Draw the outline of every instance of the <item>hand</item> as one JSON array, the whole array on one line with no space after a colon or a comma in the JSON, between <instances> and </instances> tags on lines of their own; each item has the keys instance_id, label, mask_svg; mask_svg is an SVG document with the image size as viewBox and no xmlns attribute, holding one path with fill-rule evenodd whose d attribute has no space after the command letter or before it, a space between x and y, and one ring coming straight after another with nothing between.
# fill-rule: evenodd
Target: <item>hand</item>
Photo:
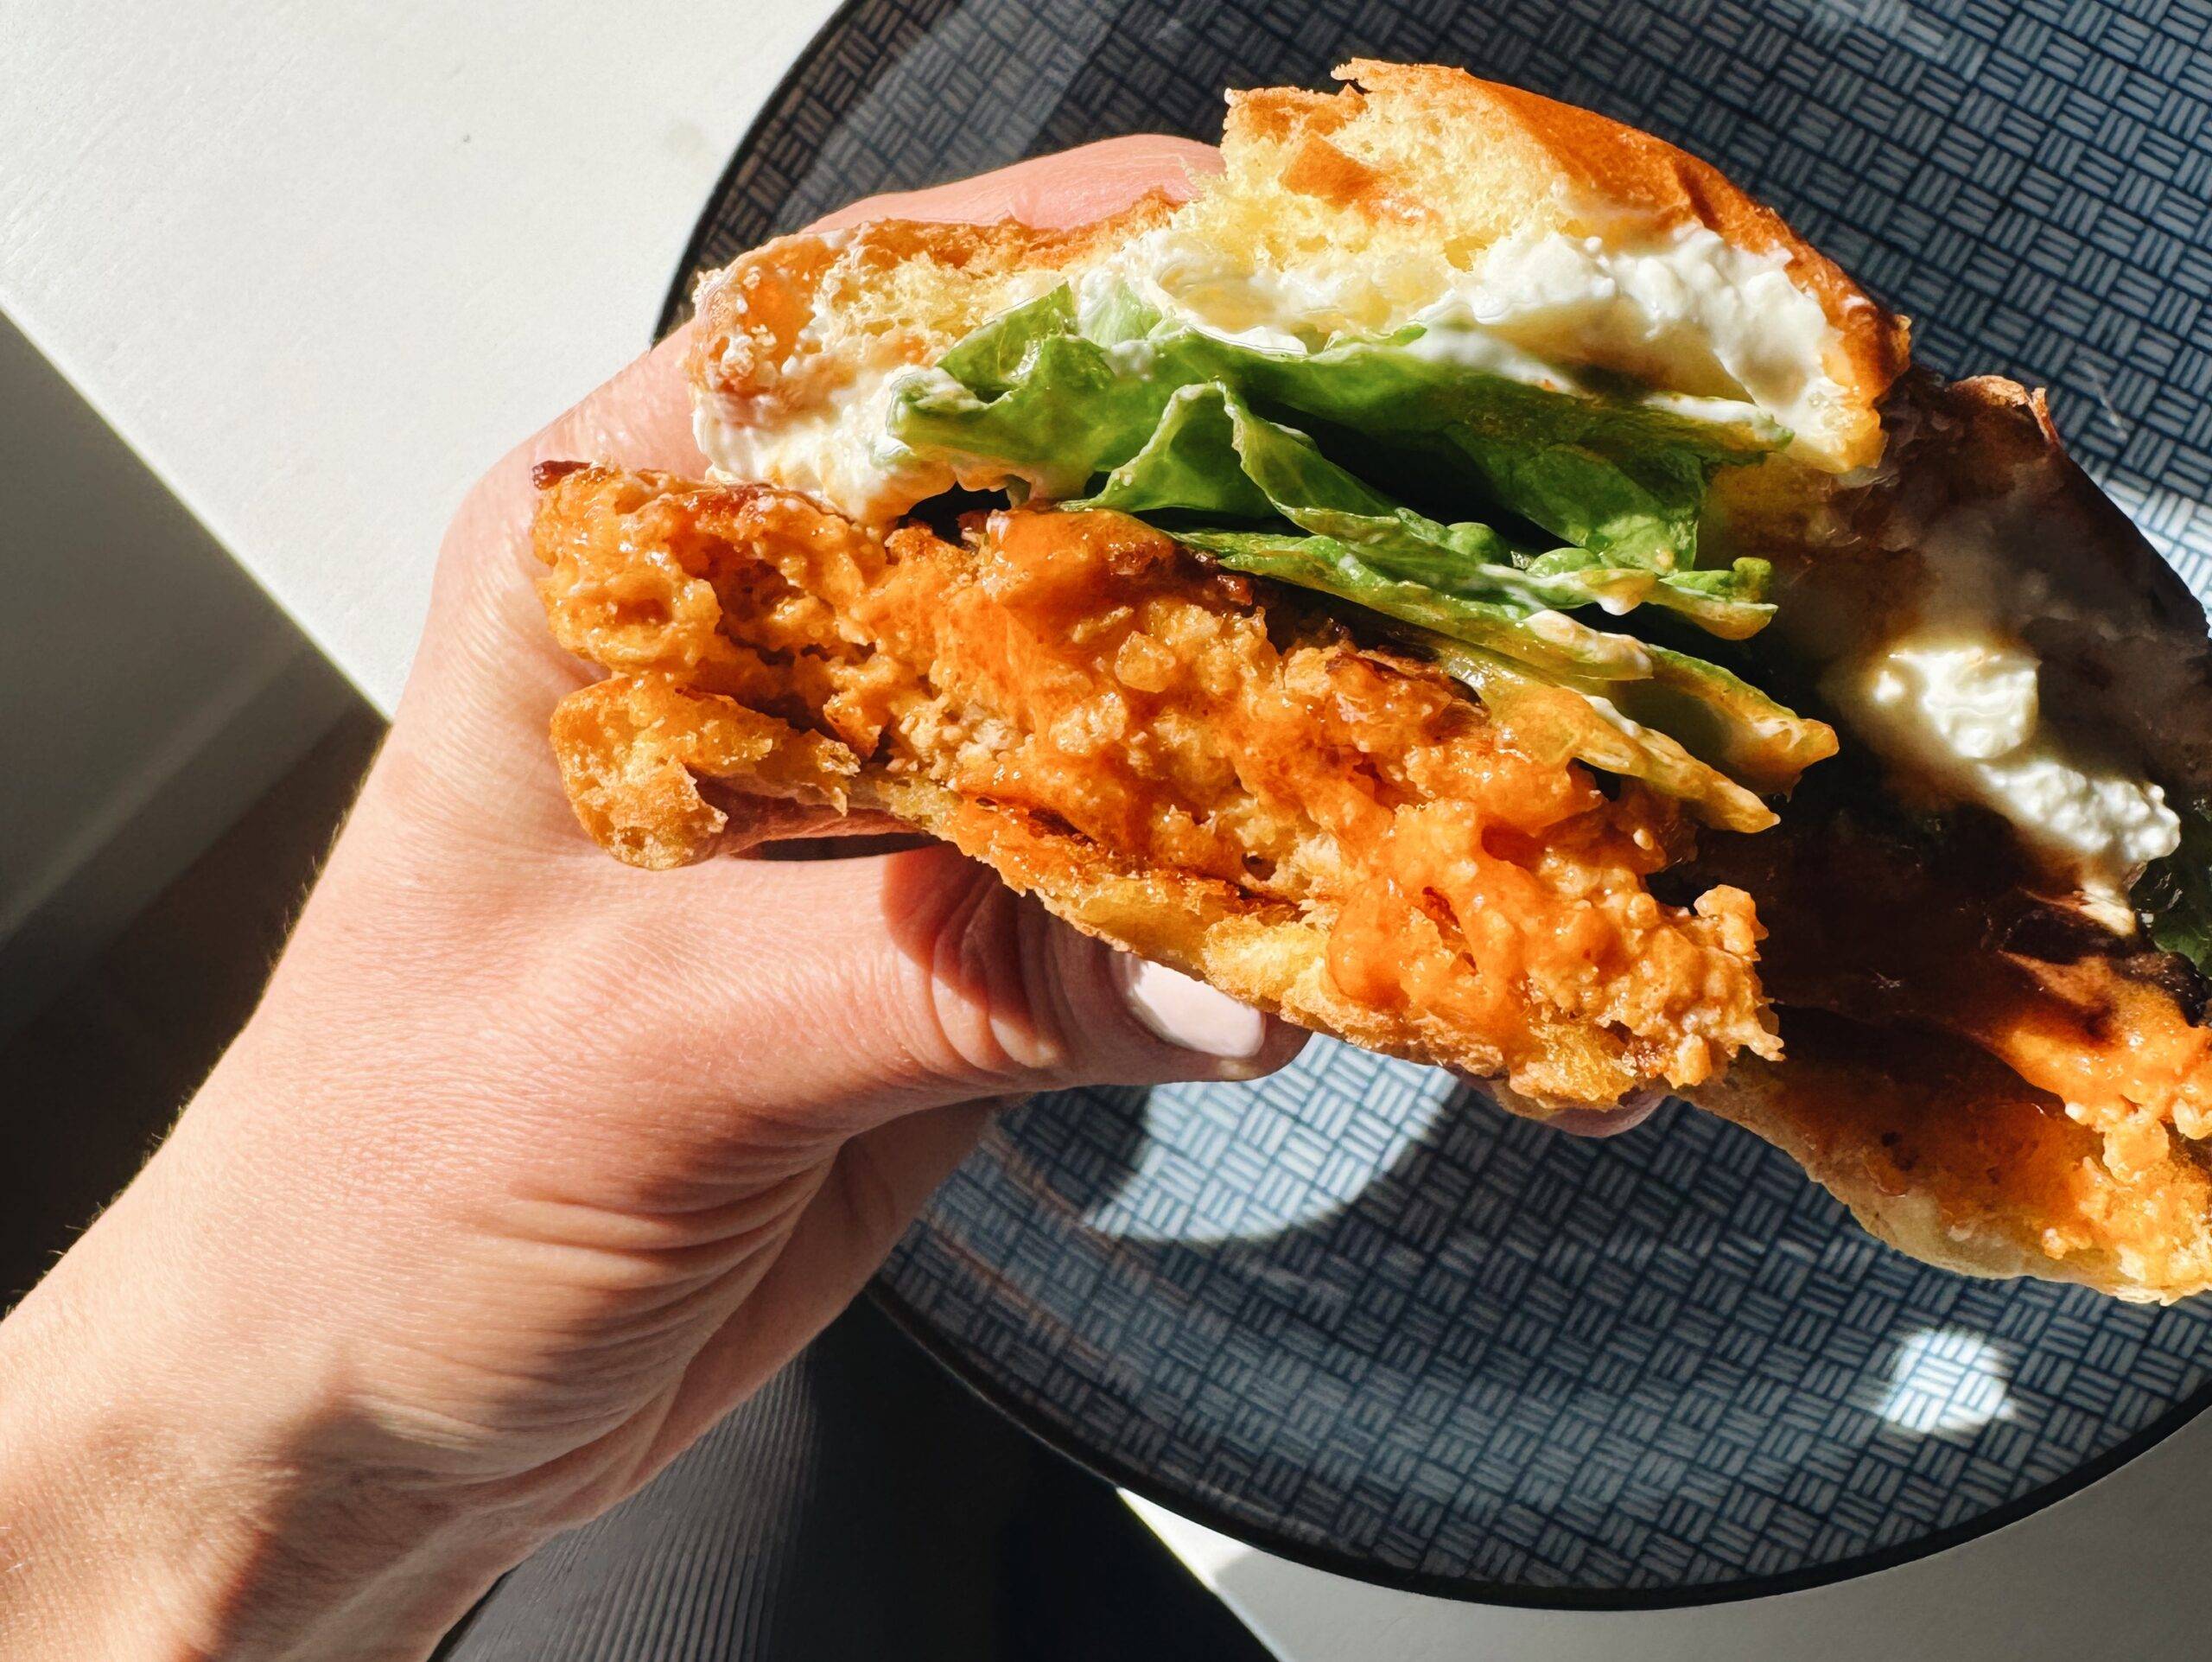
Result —
<instances>
[{"instance_id":1,"label":"hand","mask_svg":"<svg viewBox=\"0 0 2212 1662\"><path fill-rule=\"evenodd\" d=\"M667 875L626 869L585 839L560 793L545 734L550 710L586 672L552 646L531 587L530 464L575 457L699 473L678 372L681 336L646 356L495 468L462 505L442 551L429 622L392 731L257 1013L144 1172L0 1329L0 1501L11 1573L0 1580L0 1651L10 1656L420 1656L496 1576L543 1538L627 1495L766 1378L855 1295L929 1193L969 1147L991 1099L1076 1082L1249 1077L1286 1061L1302 1036L1180 978L1152 974L1052 920L946 848L823 862L725 860ZM1203 147L1138 138L846 213L1077 222L1213 162Z\"/></svg>"}]
</instances>

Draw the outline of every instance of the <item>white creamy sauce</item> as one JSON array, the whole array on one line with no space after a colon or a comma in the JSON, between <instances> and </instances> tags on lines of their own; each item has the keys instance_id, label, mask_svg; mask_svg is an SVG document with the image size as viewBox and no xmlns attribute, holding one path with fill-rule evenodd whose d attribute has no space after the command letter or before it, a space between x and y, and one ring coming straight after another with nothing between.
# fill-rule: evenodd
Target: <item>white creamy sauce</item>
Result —
<instances>
[{"instance_id":1,"label":"white creamy sauce","mask_svg":"<svg viewBox=\"0 0 2212 1662\"><path fill-rule=\"evenodd\" d=\"M794 340L791 356L765 374L755 369L751 378L761 391L742 399L695 393L694 435L713 476L724 481L769 482L811 494L857 520L878 525L944 487L942 468L923 462L887 432L891 406L902 384L916 375L950 381L935 369L918 369L907 359L906 341L891 330L855 340L817 292L813 314ZM785 383L819 371L824 359L843 360L846 379L826 393L810 388L786 402ZM1033 299L1058 281L1053 273L1040 271L1009 286L1007 306ZM728 279L725 271L702 278L694 304L702 307L715 285ZM849 231L825 234L832 248L850 238Z\"/></svg>"},{"instance_id":2,"label":"white creamy sauce","mask_svg":"<svg viewBox=\"0 0 2212 1662\"><path fill-rule=\"evenodd\" d=\"M1642 739L1649 730L1624 714L1609 699L1595 694L1585 694L1586 701L1606 723L1630 739Z\"/></svg>"},{"instance_id":3,"label":"white creamy sauce","mask_svg":"<svg viewBox=\"0 0 2212 1662\"><path fill-rule=\"evenodd\" d=\"M2119 902L2145 865L2178 847L2180 823L2158 787L2072 752L2041 718L2038 661L2024 647L1998 634L1939 626L1897 638L1872 659L1830 678L1827 690L1887 761L1916 776L1942 796L1986 806L2009 819L2031 850L2075 881L2092 900Z\"/></svg>"},{"instance_id":4,"label":"white creamy sauce","mask_svg":"<svg viewBox=\"0 0 2212 1662\"><path fill-rule=\"evenodd\" d=\"M2145 864L2178 848L2180 823L2159 786L2060 734L2044 718L2042 665L2019 638L2018 621L2037 614L2046 599L2040 581L2010 558L2002 521L1983 510L1961 507L1919 528L1918 542L1929 582L1912 624L1866 658L1839 665L1824 678L1823 688L1860 738L1898 773L1942 799L1979 805L2008 819L2025 848L2056 881L2071 884L2104 921L2124 933L2133 928L2126 894Z\"/></svg>"},{"instance_id":5,"label":"white creamy sauce","mask_svg":"<svg viewBox=\"0 0 2212 1662\"><path fill-rule=\"evenodd\" d=\"M1132 239L1082 277L1077 302L1085 311L1108 303L1117 288L1123 285L1168 316L1252 347L1294 353L1311 349L1335 332L1388 327L1392 315L1414 299L1410 290L1394 304L1391 283L1359 260L1337 258L1318 258L1287 271L1263 264L1168 226Z\"/></svg>"},{"instance_id":6,"label":"white creamy sauce","mask_svg":"<svg viewBox=\"0 0 2212 1662\"><path fill-rule=\"evenodd\" d=\"M1441 306L1463 309L1469 322L1550 361L1593 366L1634 375L1662 391L1755 404L1783 425L1800 433L1817 432L1826 425L1822 407L1840 395L1824 363L1835 333L1819 302L1792 282L1782 253L1750 253L1703 226L1686 226L1657 240L1617 248L1595 237L1515 236L1493 245Z\"/></svg>"},{"instance_id":7,"label":"white creamy sauce","mask_svg":"<svg viewBox=\"0 0 2212 1662\"><path fill-rule=\"evenodd\" d=\"M1579 385L1561 366L1541 360L1503 338L1467 323L1460 309L1430 308L1417 315L1425 331L1407 348L1411 355L1422 360L1443 364L1555 390L1574 391Z\"/></svg>"},{"instance_id":8,"label":"white creamy sauce","mask_svg":"<svg viewBox=\"0 0 2212 1662\"><path fill-rule=\"evenodd\" d=\"M889 436L886 428L896 384L913 370L903 364L862 370L832 398L791 411L766 397L739 400L699 397L694 412L694 437L716 478L734 481L767 481L811 494L861 520L870 521L904 511L916 490L930 490L913 454Z\"/></svg>"}]
</instances>

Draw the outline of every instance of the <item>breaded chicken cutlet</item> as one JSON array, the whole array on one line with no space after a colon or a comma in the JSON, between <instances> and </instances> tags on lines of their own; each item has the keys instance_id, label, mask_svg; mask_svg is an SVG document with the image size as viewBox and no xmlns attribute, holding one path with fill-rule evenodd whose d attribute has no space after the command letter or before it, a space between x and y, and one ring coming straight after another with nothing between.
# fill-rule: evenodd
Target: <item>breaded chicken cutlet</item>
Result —
<instances>
[{"instance_id":1,"label":"breaded chicken cutlet","mask_svg":"<svg viewBox=\"0 0 2212 1662\"><path fill-rule=\"evenodd\" d=\"M575 463L543 468L536 542L558 638L609 674L555 713L554 748L584 826L619 858L666 868L862 808L885 811L976 856L1076 925L1325 1034L1490 1079L1505 1105L1536 1116L1671 1089L1782 1145L1885 1239L1962 1271L2071 1278L2127 1297L2173 1298L2212 1285L2212 1036L2201 1023L2212 943L2212 648L2189 593L2061 450L2038 398L1994 379L1946 384L1908 367L1906 326L1712 169L1643 133L1451 70L1357 63L1347 92L1232 94L1222 178L1073 232L887 222L779 239L702 280L690 366L710 482Z\"/></svg>"},{"instance_id":2,"label":"breaded chicken cutlet","mask_svg":"<svg viewBox=\"0 0 2212 1662\"><path fill-rule=\"evenodd\" d=\"M537 533L549 608L563 645L615 674L563 703L554 734L569 792L595 837L640 865L688 863L728 834L728 791L819 806L885 808L984 859L1074 921L1269 1009L1378 1049L1493 1078L1534 1100L1608 1101L1652 1077L1684 1086L1710 1079L1739 1048L1779 1054L1753 970L1757 929L1742 891L1715 886L1683 907L1656 902L1644 881L1690 846L1677 805L1633 782L1610 796L1567 757L1519 742L1446 674L1417 658L1357 644L1342 626L1290 593L1215 567L1136 519L1116 513L994 513L956 544L910 524L880 541L795 494L586 468L549 479Z\"/></svg>"}]
</instances>

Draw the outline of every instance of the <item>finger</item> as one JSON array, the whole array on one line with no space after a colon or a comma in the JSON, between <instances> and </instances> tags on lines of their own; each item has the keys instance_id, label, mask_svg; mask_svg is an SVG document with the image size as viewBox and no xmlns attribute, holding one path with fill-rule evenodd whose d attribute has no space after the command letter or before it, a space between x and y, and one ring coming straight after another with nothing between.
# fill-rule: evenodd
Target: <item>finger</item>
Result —
<instances>
[{"instance_id":1,"label":"finger","mask_svg":"<svg viewBox=\"0 0 2212 1662\"><path fill-rule=\"evenodd\" d=\"M683 366L693 327L687 322L521 447L527 462L576 460L612 462L632 468L664 470L696 477L706 465L693 436L690 399Z\"/></svg>"},{"instance_id":2,"label":"finger","mask_svg":"<svg viewBox=\"0 0 2212 1662\"><path fill-rule=\"evenodd\" d=\"M1221 171L1220 154L1211 146L1163 135L1145 134L1109 139L1016 163L976 178L911 192L887 194L861 200L819 220L810 229L831 230L880 219L991 222L1008 218L1049 229L1079 225L1124 208L1150 190L1161 190L1179 201L1193 192L1196 180Z\"/></svg>"},{"instance_id":3,"label":"finger","mask_svg":"<svg viewBox=\"0 0 2212 1662\"><path fill-rule=\"evenodd\" d=\"M639 930L652 930L659 957L682 981L664 996L700 1014L689 1030L687 1066L715 1084L703 1102L741 1104L811 1135L846 1136L899 1115L975 1097L1023 1094L1074 1084L1249 1079L1283 1065L1306 1036L1195 981L1149 967L1063 923L948 846L839 861L760 865L726 862L655 877L656 893L639 899ZM804 1046L780 1041L792 1033L809 1035ZM743 939L741 954L719 943Z\"/></svg>"}]
</instances>

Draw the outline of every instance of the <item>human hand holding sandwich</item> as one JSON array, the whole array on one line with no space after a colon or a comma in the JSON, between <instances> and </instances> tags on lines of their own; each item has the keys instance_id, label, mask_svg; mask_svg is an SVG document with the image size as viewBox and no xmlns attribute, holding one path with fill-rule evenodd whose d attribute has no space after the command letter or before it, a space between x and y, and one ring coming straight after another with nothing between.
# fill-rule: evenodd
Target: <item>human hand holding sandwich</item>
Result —
<instances>
[{"instance_id":1,"label":"human hand holding sandwich","mask_svg":"<svg viewBox=\"0 0 2212 1662\"><path fill-rule=\"evenodd\" d=\"M487 474L456 516L440 563L431 618L391 735L255 1017L143 1174L0 1328L0 1514L10 1520L0 1645L8 1655L420 1656L496 1576L551 1533L625 1497L781 1365L855 1295L929 1192L969 1147L992 1100L1075 1082L1248 1078L1281 1065L1304 1036L1198 984L1151 971L1055 920L945 846L822 862L725 860L661 877L608 863L580 832L545 754L546 713L586 672L547 638L527 548L533 462L581 453L696 472L677 336L626 371ZM1082 220L1211 162L1203 146L1135 138L899 200L905 214Z\"/></svg>"}]
</instances>

